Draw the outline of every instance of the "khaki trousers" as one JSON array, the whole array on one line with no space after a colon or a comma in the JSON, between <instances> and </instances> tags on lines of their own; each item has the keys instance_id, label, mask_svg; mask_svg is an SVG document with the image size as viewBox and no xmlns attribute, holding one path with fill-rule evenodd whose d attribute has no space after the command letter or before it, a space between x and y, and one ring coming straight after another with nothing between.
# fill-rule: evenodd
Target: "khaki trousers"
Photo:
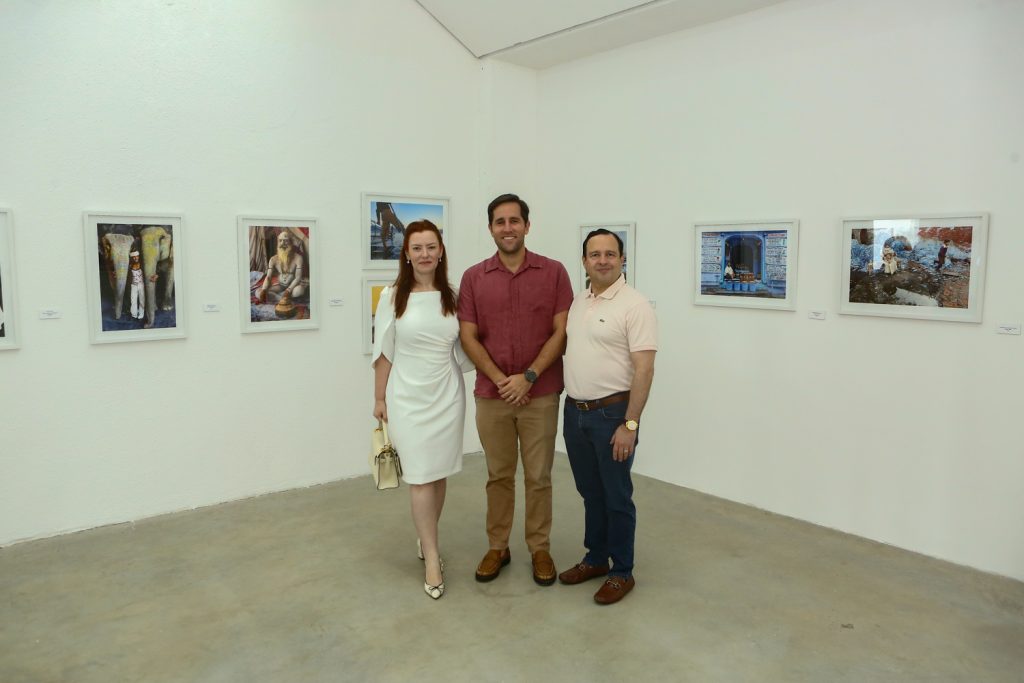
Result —
<instances>
[{"instance_id":1,"label":"khaki trousers","mask_svg":"<svg viewBox=\"0 0 1024 683\"><path fill-rule=\"evenodd\" d=\"M559 393L532 398L530 403L522 407L514 407L500 399L476 398L476 421L488 468L486 530L491 549L502 550L508 546L515 505L515 479L520 453L523 463L526 514L525 521L525 540L531 554L540 550L549 551L552 519L552 498L551 475L558 421Z\"/></svg>"}]
</instances>

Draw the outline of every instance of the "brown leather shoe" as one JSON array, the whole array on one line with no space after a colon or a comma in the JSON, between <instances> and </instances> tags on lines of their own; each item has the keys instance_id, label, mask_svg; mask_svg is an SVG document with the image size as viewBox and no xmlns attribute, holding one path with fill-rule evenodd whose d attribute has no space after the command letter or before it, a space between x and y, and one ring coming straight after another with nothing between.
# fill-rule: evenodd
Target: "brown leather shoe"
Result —
<instances>
[{"instance_id":1,"label":"brown leather shoe","mask_svg":"<svg viewBox=\"0 0 1024 683\"><path fill-rule=\"evenodd\" d=\"M632 576L626 578L619 576L613 576L608 578L599 590L595 593L594 598L595 602L605 605L615 603L622 599L626 594L632 590L635 585L635 581Z\"/></svg>"},{"instance_id":2,"label":"brown leather shoe","mask_svg":"<svg viewBox=\"0 0 1024 683\"><path fill-rule=\"evenodd\" d=\"M608 566L592 566L580 561L580 563L561 573L558 577L561 583L568 585L575 585L597 577L607 575L609 571Z\"/></svg>"},{"instance_id":3,"label":"brown leather shoe","mask_svg":"<svg viewBox=\"0 0 1024 683\"><path fill-rule=\"evenodd\" d=\"M532 554L533 579L536 583L543 586L548 586L553 584L556 579L556 569L553 560L547 550L540 550Z\"/></svg>"},{"instance_id":4,"label":"brown leather shoe","mask_svg":"<svg viewBox=\"0 0 1024 683\"><path fill-rule=\"evenodd\" d=\"M511 559L509 548L502 550L498 550L492 549L487 552L479 564L475 573L475 577L478 582L487 582L493 580L500 574L501 568L509 564Z\"/></svg>"}]
</instances>

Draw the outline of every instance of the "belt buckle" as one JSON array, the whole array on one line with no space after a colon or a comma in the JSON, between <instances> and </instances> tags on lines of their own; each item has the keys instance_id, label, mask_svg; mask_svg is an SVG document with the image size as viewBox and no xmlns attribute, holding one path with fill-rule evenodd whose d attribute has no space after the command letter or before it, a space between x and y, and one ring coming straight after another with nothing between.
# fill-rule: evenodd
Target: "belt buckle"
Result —
<instances>
[{"instance_id":1,"label":"belt buckle","mask_svg":"<svg viewBox=\"0 0 1024 683\"><path fill-rule=\"evenodd\" d=\"M590 411L589 402L585 401L575 401L576 406L578 410L583 411Z\"/></svg>"}]
</instances>

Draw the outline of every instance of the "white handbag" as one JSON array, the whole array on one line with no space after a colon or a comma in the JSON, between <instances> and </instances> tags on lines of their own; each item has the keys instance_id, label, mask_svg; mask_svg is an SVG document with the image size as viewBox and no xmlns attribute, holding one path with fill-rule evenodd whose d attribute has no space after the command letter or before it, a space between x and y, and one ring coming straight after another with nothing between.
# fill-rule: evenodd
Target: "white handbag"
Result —
<instances>
[{"instance_id":1,"label":"white handbag","mask_svg":"<svg viewBox=\"0 0 1024 683\"><path fill-rule=\"evenodd\" d=\"M402 470L398 452L391 443L388 435L386 423L378 420L378 426L372 432L369 462L375 485L378 490L394 489L399 487Z\"/></svg>"}]
</instances>

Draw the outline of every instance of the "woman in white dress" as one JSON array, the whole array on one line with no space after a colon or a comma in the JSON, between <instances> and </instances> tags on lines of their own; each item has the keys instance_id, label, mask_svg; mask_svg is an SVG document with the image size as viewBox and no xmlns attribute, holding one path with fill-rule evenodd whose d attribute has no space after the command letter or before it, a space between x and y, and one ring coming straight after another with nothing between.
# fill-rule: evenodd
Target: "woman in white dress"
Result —
<instances>
[{"instance_id":1,"label":"woman in white dress","mask_svg":"<svg viewBox=\"0 0 1024 683\"><path fill-rule=\"evenodd\" d=\"M400 454L404 479L410 486L412 516L418 534L419 556L425 560L424 592L436 601L444 593L443 568L438 549L438 524L446 495L446 477L461 471L465 401L456 295L448 280L441 233L433 223L424 219L407 225L399 273L395 283L381 293L375 317L375 337L372 354L375 377L374 418L388 422L390 439Z\"/></svg>"}]
</instances>

